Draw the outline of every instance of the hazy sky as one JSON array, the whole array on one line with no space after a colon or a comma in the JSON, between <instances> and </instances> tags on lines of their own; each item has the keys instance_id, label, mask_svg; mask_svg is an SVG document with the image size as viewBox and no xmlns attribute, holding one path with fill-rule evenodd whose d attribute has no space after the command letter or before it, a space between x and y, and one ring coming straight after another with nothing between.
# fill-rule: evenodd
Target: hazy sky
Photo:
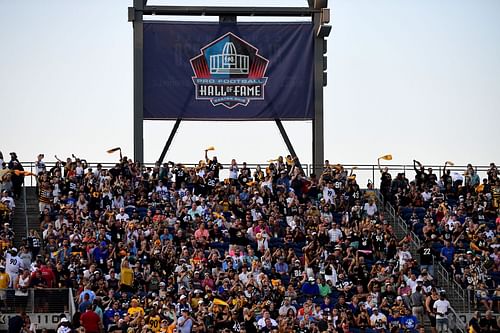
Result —
<instances>
[{"instance_id":1,"label":"hazy sky","mask_svg":"<svg viewBox=\"0 0 500 333\"><path fill-rule=\"evenodd\" d=\"M414 157L426 163L440 163L449 160L459 163L486 164L500 157L500 0L415 0L411 1L367 0L330 0L333 30L328 47L328 86L325 90L325 157L334 162L364 164L375 163L378 155L393 153L393 163L411 163ZM79 1L2 1L0 15L0 107L2 118L0 149L4 154L15 150L23 161L32 160L42 151L50 162L54 154L65 157L73 153L93 161L111 161L115 158L105 153L106 149L120 145L128 155L132 155L133 100L132 53L132 25L127 22L127 8L132 1L105 0ZM262 162L287 152L274 122L183 122L166 159L187 162L199 161L206 146L214 145L221 162L230 162L231 158L252 163ZM145 161L152 162L158 158L174 122L145 122ZM285 126L302 161L311 163L311 122L287 122ZM177 4L210 5L249 5L246 1L178 1ZM306 6L306 1L259 1L251 5L277 5Z\"/></svg>"}]
</instances>

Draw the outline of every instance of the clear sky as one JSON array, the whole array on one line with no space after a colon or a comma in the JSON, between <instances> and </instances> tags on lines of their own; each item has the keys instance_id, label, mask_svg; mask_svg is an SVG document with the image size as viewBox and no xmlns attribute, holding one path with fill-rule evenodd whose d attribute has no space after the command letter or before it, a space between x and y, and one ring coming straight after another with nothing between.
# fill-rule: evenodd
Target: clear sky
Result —
<instances>
[{"instance_id":1,"label":"clear sky","mask_svg":"<svg viewBox=\"0 0 500 333\"><path fill-rule=\"evenodd\" d=\"M411 163L414 157L425 163L442 164L446 159L461 164L487 164L500 158L500 0L414 0L410 1L382 0L330 0L333 30L328 47L328 85L325 91L325 157L334 162L364 164L375 163L378 156L389 153L394 155L393 163ZM4 154L15 150L22 161L31 161L42 151L51 161L54 154L65 157L73 153L93 161L111 161L116 158L105 153L106 149L120 145L128 155L132 155L133 100L132 53L132 25L127 22L127 9L132 0L44 1L35 0L15 1L2 0L0 15L0 110L2 117L0 149ZM166 159L187 162L197 161L202 158L204 148L213 144L220 161L227 163L234 157L240 162L258 163L287 152L274 122L183 122ZM145 122L145 161L150 162L157 160L174 122ZM285 126L302 162L311 162L311 122L287 122ZM215 5L249 5L244 1L176 1L168 4ZM306 1L257 1L251 5L275 5L306 6Z\"/></svg>"}]
</instances>

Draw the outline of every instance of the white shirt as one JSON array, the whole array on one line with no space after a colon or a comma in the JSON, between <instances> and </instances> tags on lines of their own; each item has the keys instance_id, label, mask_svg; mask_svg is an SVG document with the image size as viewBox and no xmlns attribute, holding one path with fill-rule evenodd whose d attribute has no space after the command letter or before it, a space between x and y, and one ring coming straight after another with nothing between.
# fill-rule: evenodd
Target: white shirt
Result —
<instances>
[{"instance_id":1,"label":"white shirt","mask_svg":"<svg viewBox=\"0 0 500 333\"><path fill-rule=\"evenodd\" d=\"M398 253L400 267L402 268L404 264L412 258L411 252L407 251L400 250Z\"/></svg>"},{"instance_id":2,"label":"white shirt","mask_svg":"<svg viewBox=\"0 0 500 333\"><path fill-rule=\"evenodd\" d=\"M57 333L70 333L71 331L71 329L67 326L61 326L57 329Z\"/></svg>"},{"instance_id":3,"label":"white shirt","mask_svg":"<svg viewBox=\"0 0 500 333\"><path fill-rule=\"evenodd\" d=\"M162 186L157 186L155 190L163 200L166 200L168 197L168 192L169 194L168 188L164 185Z\"/></svg>"},{"instance_id":4,"label":"white shirt","mask_svg":"<svg viewBox=\"0 0 500 333\"><path fill-rule=\"evenodd\" d=\"M336 191L332 188L325 187L323 190L323 198L324 198L326 203L329 203L334 204L335 192Z\"/></svg>"},{"instance_id":5,"label":"white shirt","mask_svg":"<svg viewBox=\"0 0 500 333\"><path fill-rule=\"evenodd\" d=\"M265 319L263 316L257 323L257 324L259 328L260 329L261 329L266 326ZM277 322L274 319L270 318L271 322L271 325L274 326L278 326Z\"/></svg>"},{"instance_id":6,"label":"white shirt","mask_svg":"<svg viewBox=\"0 0 500 333\"><path fill-rule=\"evenodd\" d=\"M9 210L13 210L15 207L15 203L12 197L8 196L7 197L3 197L1 198L1 202L5 204L8 208Z\"/></svg>"},{"instance_id":7,"label":"white shirt","mask_svg":"<svg viewBox=\"0 0 500 333\"><path fill-rule=\"evenodd\" d=\"M50 235L49 230L47 229L43 231L42 236L44 240L48 239L48 238ZM57 233L55 229L52 229L52 235L57 235Z\"/></svg>"},{"instance_id":8,"label":"white shirt","mask_svg":"<svg viewBox=\"0 0 500 333\"><path fill-rule=\"evenodd\" d=\"M329 237L331 242L337 243L342 237L342 233L340 229L336 228L336 229L331 228L328 232Z\"/></svg>"},{"instance_id":9,"label":"white shirt","mask_svg":"<svg viewBox=\"0 0 500 333\"><path fill-rule=\"evenodd\" d=\"M387 324L387 319L385 315L383 313L379 312L378 315L372 314L370 317L370 319L372 326L377 327L385 327L386 322ZM378 321L378 325L377 323Z\"/></svg>"},{"instance_id":10,"label":"white shirt","mask_svg":"<svg viewBox=\"0 0 500 333\"><path fill-rule=\"evenodd\" d=\"M247 271L248 272L243 272L239 274L239 279L245 286L249 280L249 277L247 277L251 274Z\"/></svg>"},{"instance_id":11,"label":"white shirt","mask_svg":"<svg viewBox=\"0 0 500 333\"><path fill-rule=\"evenodd\" d=\"M84 171L83 167L79 166L77 166L75 170L77 176L83 176Z\"/></svg>"},{"instance_id":12,"label":"white shirt","mask_svg":"<svg viewBox=\"0 0 500 333\"><path fill-rule=\"evenodd\" d=\"M374 216L377 211L377 207L375 203L374 202L371 206L369 203L365 203L363 210L367 213L368 216Z\"/></svg>"},{"instance_id":13,"label":"white shirt","mask_svg":"<svg viewBox=\"0 0 500 333\"><path fill-rule=\"evenodd\" d=\"M417 283L416 280L413 280L409 278L406 278L405 281L407 285L411 288L413 294L414 293L416 292Z\"/></svg>"},{"instance_id":14,"label":"white shirt","mask_svg":"<svg viewBox=\"0 0 500 333\"><path fill-rule=\"evenodd\" d=\"M436 311L437 315L436 314L436 319L443 319L448 317L446 315L450 307L450 304L448 300L442 300L440 299L435 302L433 307Z\"/></svg>"},{"instance_id":15,"label":"white shirt","mask_svg":"<svg viewBox=\"0 0 500 333\"><path fill-rule=\"evenodd\" d=\"M121 213L117 214L115 218L118 221L128 221L130 218L128 214L124 212L123 214Z\"/></svg>"},{"instance_id":16,"label":"white shirt","mask_svg":"<svg viewBox=\"0 0 500 333\"><path fill-rule=\"evenodd\" d=\"M35 172L37 175L42 172L45 171L46 167L46 165L44 161L42 160L35 162Z\"/></svg>"},{"instance_id":17,"label":"white shirt","mask_svg":"<svg viewBox=\"0 0 500 333\"><path fill-rule=\"evenodd\" d=\"M231 165L229 171L230 171L229 174L229 178L232 179L237 179L238 177L238 170L239 170L237 165Z\"/></svg>"},{"instance_id":18,"label":"white shirt","mask_svg":"<svg viewBox=\"0 0 500 333\"><path fill-rule=\"evenodd\" d=\"M18 257L20 256L13 256L9 253L7 253L6 258L6 272L10 275L15 274L16 276L19 272L19 269L23 267L23 261Z\"/></svg>"}]
</instances>

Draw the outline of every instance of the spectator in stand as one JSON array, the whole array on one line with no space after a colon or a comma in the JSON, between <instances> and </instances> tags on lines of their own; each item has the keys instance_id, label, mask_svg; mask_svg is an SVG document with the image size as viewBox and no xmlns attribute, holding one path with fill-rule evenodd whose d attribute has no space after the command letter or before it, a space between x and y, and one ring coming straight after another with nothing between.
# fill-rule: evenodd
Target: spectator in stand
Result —
<instances>
[{"instance_id":1,"label":"spectator in stand","mask_svg":"<svg viewBox=\"0 0 500 333\"><path fill-rule=\"evenodd\" d=\"M480 333L481 332L486 332L491 333L500 331L499 330L498 319L496 318L492 315L492 311L486 311L485 316L479 320Z\"/></svg>"},{"instance_id":2,"label":"spectator in stand","mask_svg":"<svg viewBox=\"0 0 500 333\"><path fill-rule=\"evenodd\" d=\"M101 320L99 316L94 312L92 308L92 304L89 304L86 309L86 310L80 317L80 324L85 328L85 332L88 333L100 333L101 331Z\"/></svg>"},{"instance_id":3,"label":"spectator in stand","mask_svg":"<svg viewBox=\"0 0 500 333\"><path fill-rule=\"evenodd\" d=\"M436 328L437 332L447 332L449 325L448 318L447 316L450 309L450 305L449 301L445 297L445 291L441 291L439 299L434 302L433 307L436 318Z\"/></svg>"},{"instance_id":4,"label":"spectator in stand","mask_svg":"<svg viewBox=\"0 0 500 333\"><path fill-rule=\"evenodd\" d=\"M5 266L0 266L0 295L1 309L5 310L7 307L7 289L11 283L10 282L10 276L9 274L5 272Z\"/></svg>"},{"instance_id":5,"label":"spectator in stand","mask_svg":"<svg viewBox=\"0 0 500 333\"><path fill-rule=\"evenodd\" d=\"M12 188L14 195L16 199L20 197L21 193L22 186L24 182L24 175L18 175L15 173L11 175L12 184ZM17 155L15 152L11 152L10 155L11 158L8 164L8 168L11 170L16 171L24 171L24 169L22 165L18 159Z\"/></svg>"}]
</instances>

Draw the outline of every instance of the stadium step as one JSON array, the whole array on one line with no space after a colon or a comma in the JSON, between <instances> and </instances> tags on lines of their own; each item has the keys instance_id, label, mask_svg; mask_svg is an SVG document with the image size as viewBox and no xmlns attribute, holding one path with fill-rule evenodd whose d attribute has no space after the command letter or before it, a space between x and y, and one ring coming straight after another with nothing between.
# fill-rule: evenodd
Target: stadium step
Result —
<instances>
[{"instance_id":1,"label":"stadium step","mask_svg":"<svg viewBox=\"0 0 500 333\"><path fill-rule=\"evenodd\" d=\"M468 313L472 307L466 299L462 296L460 294L453 282L444 278L438 274L435 274L436 283L438 288L445 290L449 301L455 311L460 314ZM406 232L398 225L399 216L391 216L391 210L388 206L383 209L388 223L392 226L397 238L401 239L406 236ZM410 247L410 252L414 258L419 258L417 251L416 244L412 243ZM426 315L424 322L426 333L430 333L430 323ZM381 208L382 204L379 197L377 197L377 203ZM435 267L435 272L437 272L437 267ZM453 323L457 325L457 322Z\"/></svg>"},{"instance_id":2,"label":"stadium step","mask_svg":"<svg viewBox=\"0 0 500 333\"><path fill-rule=\"evenodd\" d=\"M14 244L16 247L20 246L22 242L22 238L26 237L30 229L34 229L38 230L39 226L39 212L38 199L35 187L26 187L26 200L24 198L24 192L21 196L16 202L16 207L12 222L12 226L11 227L15 233ZM28 223L26 223L26 215L27 217ZM28 229L26 229L26 224L28 225ZM25 201L26 201L26 210L25 207Z\"/></svg>"}]
</instances>

